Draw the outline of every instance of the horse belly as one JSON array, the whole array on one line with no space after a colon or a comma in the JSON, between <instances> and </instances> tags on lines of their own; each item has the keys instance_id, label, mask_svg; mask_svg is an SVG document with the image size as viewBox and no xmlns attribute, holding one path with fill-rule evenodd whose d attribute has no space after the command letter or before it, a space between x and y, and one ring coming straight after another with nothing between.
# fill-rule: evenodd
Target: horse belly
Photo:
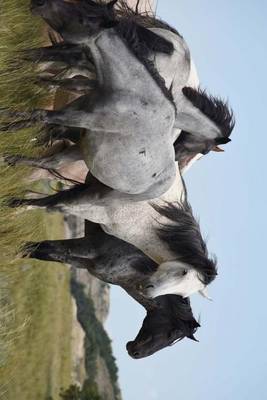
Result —
<instances>
[{"instance_id":1,"label":"horse belly","mask_svg":"<svg viewBox=\"0 0 267 400\"><path fill-rule=\"evenodd\" d=\"M131 194L137 194L145 192L150 186L154 184L155 180L166 166L166 162L169 158L167 151L159 151L160 146L154 147L149 145L145 140L138 138L138 134L133 138L126 136L97 132L91 132L87 134L82 138L81 147L85 162L91 173L100 181L106 185L120 192Z\"/></svg>"}]
</instances>

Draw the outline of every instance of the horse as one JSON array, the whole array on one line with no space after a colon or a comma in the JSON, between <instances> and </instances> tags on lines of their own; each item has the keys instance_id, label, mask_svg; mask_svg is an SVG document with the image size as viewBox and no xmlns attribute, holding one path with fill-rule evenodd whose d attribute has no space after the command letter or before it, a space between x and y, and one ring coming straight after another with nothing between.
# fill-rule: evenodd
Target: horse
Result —
<instances>
[{"instance_id":1,"label":"horse","mask_svg":"<svg viewBox=\"0 0 267 400\"><path fill-rule=\"evenodd\" d=\"M151 192L133 193L119 191L96 180L93 185L83 185L44 199L24 199L21 203L57 209L87 218L102 225L106 231L135 245L160 264L157 273L157 289L146 294L151 297L161 294L176 293L186 297L192 293L203 288L216 277L216 264L214 260L209 258L204 240L201 235L199 227L194 218L185 193L185 188L178 170L173 159L175 179L170 189L166 191L166 187L163 195L159 195L163 188L161 184L168 186L167 178L164 170L158 175L155 171L150 178L158 178L156 184L152 184ZM114 73L113 78L122 84L121 77L122 71L127 75L129 71L124 71L125 66L121 63L119 76L113 68L115 60L111 58L120 51L131 58L132 56L114 29L110 28L99 32L90 39L103 38L103 44L119 44L110 52L113 47L107 46L102 46L101 51L110 63L106 62L102 71L97 61L97 51L91 49L88 34L82 39L79 30L79 40L85 48L90 48L95 55L94 63L97 67L98 75L105 75L105 67L109 65L109 72ZM189 118L186 110L177 114L180 120L187 120L192 125L192 133L205 124L208 141L212 139L212 132L225 132L225 127L222 123L220 130L211 120L206 124L208 118L196 107L185 98L184 100L196 117L200 115L200 121L197 128L193 127L197 120L193 118ZM153 135L152 147L157 141L158 150L165 154L169 149L173 154L173 130L175 126L174 122L168 127L171 139L168 147L166 142L159 141ZM151 78L149 86L155 88L161 96L162 105L175 116L175 108L170 100L160 92L159 85ZM96 150L103 151L102 130L92 134ZM74 111L74 115L87 118L88 114L80 111L80 106L86 96L83 96L75 102L77 107ZM61 123L65 125L73 125L74 118L71 122L60 120L62 116L69 114L64 111L59 112L59 120L48 119L47 122ZM142 135L135 132L135 137L128 143L130 149L134 150L135 141L145 137L142 130ZM104 135L110 145L109 153L113 149L112 145L116 135ZM133 63L137 69L141 67L144 76L147 70L143 69L137 58L132 58ZM111 161L108 172L116 180L120 174L112 174L114 165ZM139 164L139 169L132 168L133 178L138 181L137 171L141 173ZM205 100L204 104L207 110L207 114L211 115L210 102ZM204 95L199 94L194 100L195 104L200 104ZM146 148L138 153L147 158ZM124 139L129 139L130 135L122 136L121 140L125 146ZM125 166L119 154L120 167ZM229 125L229 116L222 120ZM138 122L142 121L142 114L138 114ZM102 78L102 86L109 82ZM180 246L175 244L176 239L180 241ZM43 115L49 115L49 112L42 111ZM92 168L93 175L97 175L96 171ZM153 205L148 201L154 198ZM133 225L127 230L130 221ZM119 146L114 154L118 155ZM102 174L108 173L102 168ZM100 154L100 158L104 156L105 152ZM165 201L172 203L166 206ZM58 2L53 2L56 8ZM98 124L104 122L98 119ZM129 168L123 171L129 173ZM147 171L143 163L143 170ZM153 162L147 166L152 167ZM124 91L121 87L120 94ZM13 205L18 204L14 200ZM163 228L159 229L161 223ZM123 57L116 60L123 60ZM165 135L167 130L165 125ZM133 190L136 191L136 185ZM69 107L73 107L73 103Z\"/></svg>"},{"instance_id":2,"label":"horse","mask_svg":"<svg viewBox=\"0 0 267 400\"><path fill-rule=\"evenodd\" d=\"M143 296L141 288L146 286L148 279L157 269L157 264L132 245L105 233L100 226L91 222L85 221L85 237L77 239L46 241L27 244L23 250L24 256L45 260L70 264L74 267L86 269L93 275L104 282L120 286L133 298L144 307L147 313L140 330L135 339L127 343L126 347L129 355L135 359L146 357L151 355L158 351L179 341L186 337L196 341L194 334L199 326L192 313L189 300L176 295L166 295L150 300Z\"/></svg>"},{"instance_id":3,"label":"horse","mask_svg":"<svg viewBox=\"0 0 267 400\"><path fill-rule=\"evenodd\" d=\"M211 139L205 136L196 136L184 131L182 136L175 146L176 160L180 160L180 168L185 155L182 151L186 147L191 152L191 160L197 152L201 154L207 154L211 149L218 150L217 146L220 144L225 144L230 141L229 137L234 125L234 120L232 111L227 108L227 104L219 99L212 96L208 96L205 92L198 89L199 83L195 66L192 59L187 45L182 36L165 22L159 20L153 15L146 13L138 13L138 8L134 11L130 9L125 2L122 1L123 11L119 16L123 19L130 19L132 24L136 20L145 27L172 44L173 48L173 52L171 55L160 52L160 46L150 57L164 82L167 89L169 90L177 108L179 107L179 94L184 86L190 87L190 97L192 101L194 96L194 104L198 103L198 107L218 125L220 126L220 134L215 138ZM76 70L69 75L75 79L54 80L56 79L44 79L44 81L52 85L59 85L65 88L78 91L88 89L91 84L91 90L97 86L93 79L86 80L80 78L89 77L95 74L95 70L94 65L89 63L81 47L75 46L64 43L58 43L51 34L51 40L54 46L34 50L30 51L31 59L35 61L57 62L57 66L60 61ZM179 136L180 130L175 128L173 135L175 139ZM115 19L113 16L113 23L117 23L118 15ZM83 16L85 19L88 12L83 11ZM66 29L62 32L64 37ZM74 74L79 74L77 79ZM96 4L95 7L102 7ZM147 36L143 35L142 40Z\"/></svg>"},{"instance_id":4,"label":"horse","mask_svg":"<svg viewBox=\"0 0 267 400\"><path fill-rule=\"evenodd\" d=\"M183 49L184 57L177 60L182 64L185 59L185 68L178 68L178 81L172 78L171 82L177 89L175 93L175 102L171 101L173 95L162 82L148 60L140 55L140 50L129 51L127 44L131 43L132 37L126 41L122 23L105 29L91 25L92 36L88 36L88 31L91 21L87 14L80 23L81 11L78 4L66 3L61 0L53 1L45 0L42 4L38 1L33 9L66 39L83 46L83 50L96 67L98 88L92 94L82 96L60 111L34 110L31 115L30 124L34 120L85 129L81 142L84 153L84 159L93 175L103 183L117 191L125 193L134 201L145 200L158 197L169 189L175 177L175 158L173 146L173 132L178 128L194 137L203 135L214 146L215 140L227 141L233 127L232 114L220 100L210 98L202 92L189 87L182 87L186 78L187 83L190 66L186 56L187 52L183 45L179 44ZM175 46L172 41L163 37L167 34L175 36L176 41L181 37L172 32L158 28L157 34L151 29L141 30L141 36L145 44L145 54L150 50L161 52L168 57ZM70 16L72 10L72 24L66 26L65 22ZM8 128L20 127L24 124L20 121ZM153 141L149 140L148 132L153 132ZM138 39L138 29L134 26L134 33ZM125 158L125 147L129 150ZM175 109L179 110L175 119ZM166 69L166 58L163 62ZM155 45L156 37L159 44ZM129 89L125 93L125 86Z\"/></svg>"},{"instance_id":5,"label":"horse","mask_svg":"<svg viewBox=\"0 0 267 400\"><path fill-rule=\"evenodd\" d=\"M176 179L170 190L160 197L151 201L131 202L121 196L117 197L113 190L100 182L89 172L85 184L76 185L70 189L61 191L55 194L41 198L21 199L10 199L10 206L27 205L31 208L39 207L74 215L100 224L106 233L115 236L132 244L153 260L160 265L157 270L150 278L148 286L142 290L145 297L152 298L166 294L176 294L186 297L197 291L203 292L207 285L216 278L216 260L209 257L205 242L201 235L200 228L193 215L191 207L187 199L187 195L183 180L177 167Z\"/></svg>"}]
</instances>

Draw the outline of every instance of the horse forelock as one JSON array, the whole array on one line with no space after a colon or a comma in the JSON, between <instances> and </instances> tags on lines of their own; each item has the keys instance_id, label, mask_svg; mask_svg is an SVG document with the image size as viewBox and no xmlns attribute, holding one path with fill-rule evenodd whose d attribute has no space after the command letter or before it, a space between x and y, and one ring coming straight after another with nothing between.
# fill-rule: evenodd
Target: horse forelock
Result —
<instances>
[{"instance_id":1,"label":"horse forelock","mask_svg":"<svg viewBox=\"0 0 267 400\"><path fill-rule=\"evenodd\" d=\"M166 328L168 332L173 334L172 340L175 341L178 339L181 340L185 337L192 337L200 325L195 319L190 305L190 300L177 295L163 295L165 296L160 296L154 299L160 306L159 310L154 310L150 313L159 314L164 313L165 317L168 315L168 323L166 323ZM157 319L160 325L160 315Z\"/></svg>"},{"instance_id":2,"label":"horse forelock","mask_svg":"<svg viewBox=\"0 0 267 400\"><path fill-rule=\"evenodd\" d=\"M195 89L191 87L184 87L182 90L184 95L189 101L212 121L217 125L221 132L223 138L218 138L216 144L222 144L227 143L228 140L226 140L230 135L235 125L235 120L233 110L229 107L228 103L220 98L212 96L207 94L205 90L199 89Z\"/></svg>"},{"instance_id":3,"label":"horse forelock","mask_svg":"<svg viewBox=\"0 0 267 400\"><path fill-rule=\"evenodd\" d=\"M192 209L187 199L187 194L185 184L184 186L185 190L183 198L179 201L170 203L166 202L162 206L154 204L151 205L159 214L170 220L170 223L159 223L159 227L157 228L157 233L160 239L165 242L171 252L175 255L177 260L193 267L199 273L199 278L205 286L213 281L217 274L217 262L216 257L209 257L207 247L205 241L202 237L199 224L193 216Z\"/></svg>"}]
</instances>

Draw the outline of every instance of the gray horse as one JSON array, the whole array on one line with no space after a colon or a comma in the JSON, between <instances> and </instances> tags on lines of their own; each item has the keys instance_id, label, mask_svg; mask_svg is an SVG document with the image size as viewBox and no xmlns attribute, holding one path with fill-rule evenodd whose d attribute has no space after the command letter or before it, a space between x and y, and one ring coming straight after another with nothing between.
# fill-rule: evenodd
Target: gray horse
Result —
<instances>
[{"instance_id":1,"label":"gray horse","mask_svg":"<svg viewBox=\"0 0 267 400\"><path fill-rule=\"evenodd\" d=\"M86 269L92 274L104 282L121 286L126 292L145 308L147 313L136 339L128 343L126 347L130 356L137 359L149 356L158 351L179 341L185 337L196 341L194 334L199 326L192 313L189 300L175 295L165 295L152 300L147 299L139 292L149 283L149 278L157 270L157 264L133 246L104 232L99 225L86 221L84 238L63 240L47 241L27 244L24 249L25 256L42 260L55 261L71 264L73 267Z\"/></svg>"},{"instance_id":2,"label":"gray horse","mask_svg":"<svg viewBox=\"0 0 267 400\"><path fill-rule=\"evenodd\" d=\"M150 283L144 291L145 297L155 297L165 294L178 294L186 298L196 291L203 291L208 284L216 277L216 261L209 257L205 242L202 237L199 226L194 217L188 201L185 187L178 168L176 168L176 178L171 188L159 198L149 201L132 202L121 196L117 197L114 191L97 180L89 173L86 184L77 185L72 188L47 197L36 199L15 199L9 204L13 206L22 205L29 205L33 207L44 207L52 210L56 210L98 223L100 223L105 232L131 243L160 265L155 273L150 278Z\"/></svg>"},{"instance_id":3,"label":"gray horse","mask_svg":"<svg viewBox=\"0 0 267 400\"><path fill-rule=\"evenodd\" d=\"M35 12L40 14L51 26L62 34L63 38L80 44L89 62L93 61L96 70L97 80L97 89L89 95L84 95L60 111L35 110L31 115L30 121L39 121L50 124L56 124L86 129L81 140L84 160L93 175L103 183L113 189L126 194L125 198L135 201L145 200L158 197L169 189L175 178L175 156L173 146L175 130L180 129L203 142L203 137L214 145L217 139L226 141L233 127L232 114L220 100L207 97L204 93L188 87L181 88L188 82L190 71L190 60L183 40L175 33L158 28L156 33L146 29L147 36L153 33L154 40L162 38L161 47L162 56L157 62L158 71L166 70L167 84L176 88L174 93L169 91L167 86L157 79L159 74L153 74L157 69L153 69L147 59L140 56L140 51L132 51L120 34L121 30L117 26L107 29L101 29L95 22L91 28L92 36L87 36L91 18L82 19L88 24L81 24L79 17L80 6L59 1L48 1L36 2ZM171 71L166 67L170 52L176 49L174 58L171 63ZM72 10L70 26L62 23L68 19ZM146 53L151 57L151 43ZM10 128L23 125L17 123ZM142 30L142 38L147 37ZM168 40L164 37L168 34ZM75 10L77 15L75 20ZM169 97L166 93L171 93Z\"/></svg>"},{"instance_id":4,"label":"gray horse","mask_svg":"<svg viewBox=\"0 0 267 400\"><path fill-rule=\"evenodd\" d=\"M215 261L208 257L206 246L188 203L183 182L174 161L173 132L177 126L192 136L204 137L211 142L216 138L229 136L232 126L232 115L219 100L208 98L205 94L188 87L177 94L181 99L177 102L178 106L165 95L147 67L128 47L114 27L107 29L96 29L97 33L88 38L88 31L84 32L79 25L77 40L83 47L83 52L88 53L96 68L98 89L93 96L83 96L60 112L38 111L33 113L33 117L37 117L46 122L86 128L83 139L85 158L92 174L100 179L44 199L23 200L25 204L51 208L78 215L101 224L106 232L132 243L160 265L155 276L156 285L146 295L152 297L168 293L175 293L185 296L202 289L216 277ZM57 8L60 3L66 13L62 2L54 1L53 18L62 22L62 8ZM42 15L49 9L50 2L43 2ZM62 24L58 28L64 38L66 25ZM149 103L142 104L144 97ZM154 198L153 205L147 200ZM72 29L70 37L75 36ZM49 21L51 13L45 19ZM146 135L147 131L154 136ZM107 186L100 182L108 182ZM53 29L57 28L53 22Z\"/></svg>"}]
</instances>

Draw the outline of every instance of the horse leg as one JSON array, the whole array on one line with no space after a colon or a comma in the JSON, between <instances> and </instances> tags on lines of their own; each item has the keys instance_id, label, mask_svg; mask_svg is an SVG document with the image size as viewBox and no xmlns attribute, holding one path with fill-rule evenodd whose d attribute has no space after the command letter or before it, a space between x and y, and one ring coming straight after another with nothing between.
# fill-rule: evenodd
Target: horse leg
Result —
<instances>
[{"instance_id":1,"label":"horse leg","mask_svg":"<svg viewBox=\"0 0 267 400\"><path fill-rule=\"evenodd\" d=\"M97 91L95 91L91 94L82 96L72 102L62 109L57 111L55 110L46 110L38 109L28 112L12 111L8 109L0 109L0 117L10 118L13 120L7 123L3 122L0 126L0 131L5 132L15 132L19 130L33 126L39 123L44 124L62 125L65 126L79 128L87 128L88 125L90 130L96 128L103 130L103 123L103 118L107 116L108 110L100 108L101 109L92 112L84 111L93 107L92 103L94 102L98 95ZM118 115L116 115L118 121L119 120ZM111 127L112 125L112 121L110 121ZM104 123L105 127L107 123Z\"/></svg>"},{"instance_id":2,"label":"horse leg","mask_svg":"<svg viewBox=\"0 0 267 400\"><path fill-rule=\"evenodd\" d=\"M4 114L8 117L14 118L14 121L6 123L0 124L0 131L5 132L16 132L22 129L29 128L39 123L44 124L54 124L65 125L73 127L83 128L85 124L84 121L86 118L86 113L82 111L69 111L68 109L64 109L60 111L36 110L28 113L22 112L12 112L12 113L7 110L1 110L0 114Z\"/></svg>"},{"instance_id":3,"label":"horse leg","mask_svg":"<svg viewBox=\"0 0 267 400\"><path fill-rule=\"evenodd\" d=\"M42 135L38 139L39 143L41 144L45 144L55 140L68 140L76 144L80 142L80 138L81 130L80 128L68 127L56 125L47 125L44 130Z\"/></svg>"},{"instance_id":4,"label":"horse leg","mask_svg":"<svg viewBox=\"0 0 267 400\"><path fill-rule=\"evenodd\" d=\"M87 268L93 266L92 259L96 256L96 252L94 246L92 242L86 238L77 238L79 239L56 240L37 242L31 242L25 245L22 251L24 257L28 257L48 261L55 261L63 263L71 264L75 263L75 266L79 268Z\"/></svg>"},{"instance_id":5,"label":"horse leg","mask_svg":"<svg viewBox=\"0 0 267 400\"><path fill-rule=\"evenodd\" d=\"M98 90L94 90L91 94L87 94L76 99L61 110L47 110L37 109L30 112L15 112L4 109L0 110L0 115L10 116L15 120L6 124L0 125L0 131L16 131L26 127L32 126L39 123L44 124L62 125L70 127L83 128L90 130L98 131L99 130L106 133L121 133L125 132L125 125L129 124L134 126L137 122L135 112L128 109L124 104L129 100L124 93L119 99L112 96L112 93L108 96ZM25 118L19 120L19 118Z\"/></svg>"},{"instance_id":6,"label":"horse leg","mask_svg":"<svg viewBox=\"0 0 267 400\"><path fill-rule=\"evenodd\" d=\"M92 79L88 79L84 77L78 76L80 77L74 77L70 79L64 79L44 78L40 78L39 83L42 84L46 84L53 87L59 87L63 89L63 90L67 90L77 92L87 92L96 89L96 80Z\"/></svg>"},{"instance_id":7,"label":"horse leg","mask_svg":"<svg viewBox=\"0 0 267 400\"><path fill-rule=\"evenodd\" d=\"M40 158L28 158L23 156L17 155L5 156L4 158L5 162L12 166L19 165L25 165L38 168L47 169L57 169L69 163L79 161L83 159L78 145L70 145L63 142L64 148L49 156L45 156Z\"/></svg>"},{"instance_id":8,"label":"horse leg","mask_svg":"<svg viewBox=\"0 0 267 400\"><path fill-rule=\"evenodd\" d=\"M74 109L67 107L66 108L58 111L42 110L36 110L31 113L27 119L13 122L6 125L0 126L0 131L11 131L15 132L24 128L33 126L38 123L52 124L80 128L97 131L105 131L106 133L119 132L124 132L126 120L116 112L107 108L95 110L91 112ZM16 116L20 116L19 112Z\"/></svg>"},{"instance_id":9,"label":"horse leg","mask_svg":"<svg viewBox=\"0 0 267 400\"><path fill-rule=\"evenodd\" d=\"M22 53L24 60L29 61L43 63L49 62L66 64L67 66L89 70L92 72L95 72L95 67L94 67L92 58L89 52L83 49L79 46L70 44L63 43L55 45L51 46L26 50Z\"/></svg>"},{"instance_id":10,"label":"horse leg","mask_svg":"<svg viewBox=\"0 0 267 400\"><path fill-rule=\"evenodd\" d=\"M77 185L70 189L61 191L53 195L32 199L10 199L7 204L11 207L24 206L31 206L31 208L44 208L65 213L66 214L74 215L81 218L94 222L102 224L108 224L109 219L106 208L108 205L106 201L107 194L113 190L97 181L91 185L83 184Z\"/></svg>"}]
</instances>

